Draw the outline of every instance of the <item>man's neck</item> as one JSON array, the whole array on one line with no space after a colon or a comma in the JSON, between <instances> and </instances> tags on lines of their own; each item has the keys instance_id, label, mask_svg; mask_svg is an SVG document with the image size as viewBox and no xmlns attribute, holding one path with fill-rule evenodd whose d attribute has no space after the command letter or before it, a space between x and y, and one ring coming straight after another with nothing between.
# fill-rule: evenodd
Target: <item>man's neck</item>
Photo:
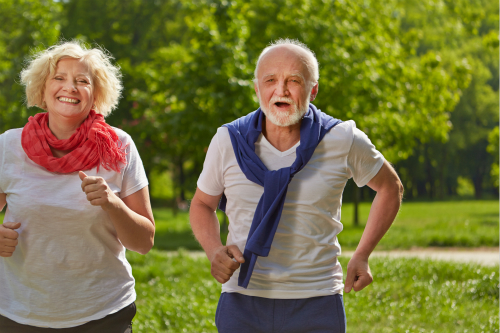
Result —
<instances>
[{"instance_id":1,"label":"man's neck","mask_svg":"<svg viewBox=\"0 0 500 333\"><path fill-rule=\"evenodd\" d=\"M298 142L300 141L300 128L301 122L297 123L297 124L285 127L277 126L272 123L266 118L264 123L262 125L262 134L266 137L267 141L277 149L282 152L286 151L292 147Z\"/></svg>"}]
</instances>

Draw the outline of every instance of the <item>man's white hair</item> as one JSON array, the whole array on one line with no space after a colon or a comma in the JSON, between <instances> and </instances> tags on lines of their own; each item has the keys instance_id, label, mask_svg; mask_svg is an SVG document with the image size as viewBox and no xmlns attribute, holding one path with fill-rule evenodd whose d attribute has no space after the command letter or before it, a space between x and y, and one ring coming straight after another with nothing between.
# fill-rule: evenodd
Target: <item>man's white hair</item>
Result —
<instances>
[{"instance_id":1,"label":"man's white hair","mask_svg":"<svg viewBox=\"0 0 500 333\"><path fill-rule=\"evenodd\" d=\"M294 45L299 47L305 51L309 59L307 66L311 75L313 79L313 84L317 83L319 79L319 64L315 55L313 51L307 47L307 45L295 39L291 39L287 38L283 39L281 38L274 41L262 51L258 58L256 66L254 72L254 82L258 81L257 80L257 76L259 65L264 55L272 49L278 46L285 45Z\"/></svg>"}]
</instances>

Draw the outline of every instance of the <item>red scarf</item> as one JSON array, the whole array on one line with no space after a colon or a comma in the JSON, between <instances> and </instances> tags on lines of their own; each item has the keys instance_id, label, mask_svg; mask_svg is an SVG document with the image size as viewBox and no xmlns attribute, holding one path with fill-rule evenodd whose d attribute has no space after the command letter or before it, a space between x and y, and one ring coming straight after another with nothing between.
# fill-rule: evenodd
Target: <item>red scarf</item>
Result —
<instances>
[{"instance_id":1,"label":"red scarf","mask_svg":"<svg viewBox=\"0 0 500 333\"><path fill-rule=\"evenodd\" d=\"M32 161L52 172L63 173L69 173L91 169L97 166L97 172L101 164L106 170L113 170L120 173L120 162L126 165L126 155L121 142L112 127L105 123L104 117L100 114L96 114L94 110L91 110L88 116L71 137L65 140L58 140L52 133L48 126L48 113L38 113L33 117L29 117L28 123L23 128L21 141L24 151ZM60 158L53 157L50 147L59 150L70 150L70 153Z\"/></svg>"}]
</instances>

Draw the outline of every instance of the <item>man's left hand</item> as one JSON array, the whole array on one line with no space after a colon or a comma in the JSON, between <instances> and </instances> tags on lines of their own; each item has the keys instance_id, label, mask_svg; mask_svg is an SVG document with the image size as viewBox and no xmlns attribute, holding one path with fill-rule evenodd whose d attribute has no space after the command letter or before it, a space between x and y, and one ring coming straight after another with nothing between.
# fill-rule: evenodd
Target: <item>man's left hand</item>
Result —
<instances>
[{"instance_id":1,"label":"man's left hand","mask_svg":"<svg viewBox=\"0 0 500 333\"><path fill-rule=\"evenodd\" d=\"M373 277L370 270L368 263L368 258L360 258L355 255L354 254L347 266L347 273L344 290L345 293L349 293L353 288L356 292L363 289L367 286L373 281Z\"/></svg>"}]
</instances>

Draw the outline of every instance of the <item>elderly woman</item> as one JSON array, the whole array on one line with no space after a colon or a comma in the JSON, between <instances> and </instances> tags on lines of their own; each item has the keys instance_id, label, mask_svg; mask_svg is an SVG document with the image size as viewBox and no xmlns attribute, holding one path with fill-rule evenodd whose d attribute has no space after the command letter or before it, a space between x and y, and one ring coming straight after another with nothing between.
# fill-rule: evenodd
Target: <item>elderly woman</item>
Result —
<instances>
[{"instance_id":1,"label":"elderly woman","mask_svg":"<svg viewBox=\"0 0 500 333\"><path fill-rule=\"evenodd\" d=\"M0 332L131 332L131 321L135 314L135 293L131 267L125 256L125 248L144 254L153 247L154 222L148 194L148 182L136 147L128 134L105 123L104 119L117 105L122 88L119 69L111 64L109 56L100 49L87 49L74 41L54 46L38 54L21 74L21 81L26 86L27 106L38 106L46 111L29 118L24 128L10 130L0 135L0 210L8 203L4 223L0 227Z\"/></svg>"}]
</instances>

